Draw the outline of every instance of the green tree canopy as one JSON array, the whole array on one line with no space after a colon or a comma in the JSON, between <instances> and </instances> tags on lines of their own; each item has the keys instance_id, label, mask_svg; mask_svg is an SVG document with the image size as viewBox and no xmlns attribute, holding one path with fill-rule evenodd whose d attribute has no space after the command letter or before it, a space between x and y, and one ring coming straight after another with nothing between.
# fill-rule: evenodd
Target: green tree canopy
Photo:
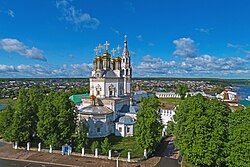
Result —
<instances>
[{"instance_id":1,"label":"green tree canopy","mask_svg":"<svg viewBox=\"0 0 250 167\"><path fill-rule=\"evenodd\" d=\"M13 118L14 112L13 108L9 105L5 108L5 109L0 111L0 136L6 141L12 141L11 132L11 126Z\"/></svg>"},{"instance_id":2,"label":"green tree canopy","mask_svg":"<svg viewBox=\"0 0 250 167\"><path fill-rule=\"evenodd\" d=\"M79 125L78 125L76 133L73 135L74 143L75 147L76 145L76 150L79 151L81 151L82 148L86 146L87 146L88 141L87 136L88 128L87 123L79 122Z\"/></svg>"},{"instance_id":3,"label":"green tree canopy","mask_svg":"<svg viewBox=\"0 0 250 167\"><path fill-rule=\"evenodd\" d=\"M182 100L185 99L186 94L188 89L187 85L183 84L179 84L178 86L177 84L177 88L176 93L180 95Z\"/></svg>"},{"instance_id":4,"label":"green tree canopy","mask_svg":"<svg viewBox=\"0 0 250 167\"><path fill-rule=\"evenodd\" d=\"M108 154L108 153L111 148L111 142L110 144L108 138L105 138L103 142L101 144L101 149L103 154Z\"/></svg>"},{"instance_id":5,"label":"green tree canopy","mask_svg":"<svg viewBox=\"0 0 250 167\"><path fill-rule=\"evenodd\" d=\"M247 107L249 108L238 110L236 110L236 112L230 114L229 119L229 123L228 134L229 132L227 147L227 154L228 156L226 160L229 167L248 167L250 164L250 107Z\"/></svg>"},{"instance_id":6,"label":"green tree canopy","mask_svg":"<svg viewBox=\"0 0 250 167\"><path fill-rule=\"evenodd\" d=\"M54 147L59 147L64 144L68 142L71 142L72 138L72 136L75 132L76 126L76 121L75 117L76 117L74 110L74 106L73 104L64 93L50 93L43 101L39 109L38 115L39 121L37 125L38 136L41 138L46 145L51 145Z\"/></svg>"},{"instance_id":7,"label":"green tree canopy","mask_svg":"<svg viewBox=\"0 0 250 167\"><path fill-rule=\"evenodd\" d=\"M198 96L189 97L184 100L177 109L175 119L176 124L174 133L176 137L175 143L187 160L192 163L203 166L210 166L223 165L225 161L225 156L224 151L227 138L228 115L231 111L224 103L217 100L209 100L205 98L200 95L196 95Z\"/></svg>"},{"instance_id":8,"label":"green tree canopy","mask_svg":"<svg viewBox=\"0 0 250 167\"><path fill-rule=\"evenodd\" d=\"M98 141L94 141L91 146L91 149L92 153L95 153L95 149L98 148L99 150L100 145L99 147L99 142Z\"/></svg>"},{"instance_id":9,"label":"green tree canopy","mask_svg":"<svg viewBox=\"0 0 250 167\"><path fill-rule=\"evenodd\" d=\"M150 97L152 98L144 98L142 101L142 110L139 111L137 115L137 122L135 132L136 139L138 143L142 149L147 149L149 153L150 152L151 152L156 148L160 141L161 134L163 126L162 126L160 113L159 111L160 103L157 97L155 96Z\"/></svg>"}]
</instances>

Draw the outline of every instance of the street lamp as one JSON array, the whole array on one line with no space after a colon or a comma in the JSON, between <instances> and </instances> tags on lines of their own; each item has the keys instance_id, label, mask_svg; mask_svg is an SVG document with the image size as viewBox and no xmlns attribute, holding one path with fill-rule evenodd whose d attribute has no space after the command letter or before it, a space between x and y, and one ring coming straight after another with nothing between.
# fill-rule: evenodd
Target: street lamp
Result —
<instances>
[{"instance_id":1,"label":"street lamp","mask_svg":"<svg viewBox=\"0 0 250 167\"><path fill-rule=\"evenodd\" d=\"M118 154L116 161L116 167L120 166L119 165L119 161L118 160L120 155L121 154L117 152L119 151L113 151Z\"/></svg>"}]
</instances>

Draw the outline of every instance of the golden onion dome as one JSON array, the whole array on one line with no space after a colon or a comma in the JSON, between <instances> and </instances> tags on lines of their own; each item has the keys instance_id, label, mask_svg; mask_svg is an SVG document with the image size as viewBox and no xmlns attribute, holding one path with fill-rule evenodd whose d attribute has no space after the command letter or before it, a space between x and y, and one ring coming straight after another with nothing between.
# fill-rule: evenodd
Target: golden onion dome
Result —
<instances>
[{"instance_id":1,"label":"golden onion dome","mask_svg":"<svg viewBox=\"0 0 250 167\"><path fill-rule=\"evenodd\" d=\"M100 56L99 55L96 59L97 61L102 60L102 57Z\"/></svg>"},{"instance_id":2,"label":"golden onion dome","mask_svg":"<svg viewBox=\"0 0 250 167\"><path fill-rule=\"evenodd\" d=\"M133 102L133 97L130 97L130 102Z\"/></svg>"},{"instance_id":3,"label":"golden onion dome","mask_svg":"<svg viewBox=\"0 0 250 167\"><path fill-rule=\"evenodd\" d=\"M119 57L118 57L114 60L117 62L121 62L121 58Z\"/></svg>"},{"instance_id":4,"label":"golden onion dome","mask_svg":"<svg viewBox=\"0 0 250 167\"><path fill-rule=\"evenodd\" d=\"M97 61L97 58L94 58L94 63L98 62Z\"/></svg>"},{"instance_id":5,"label":"golden onion dome","mask_svg":"<svg viewBox=\"0 0 250 167\"><path fill-rule=\"evenodd\" d=\"M95 100L96 98L96 96L92 95L90 96L90 100Z\"/></svg>"},{"instance_id":6,"label":"golden onion dome","mask_svg":"<svg viewBox=\"0 0 250 167\"><path fill-rule=\"evenodd\" d=\"M103 56L103 58L110 58L110 54L108 53L104 53Z\"/></svg>"}]
</instances>

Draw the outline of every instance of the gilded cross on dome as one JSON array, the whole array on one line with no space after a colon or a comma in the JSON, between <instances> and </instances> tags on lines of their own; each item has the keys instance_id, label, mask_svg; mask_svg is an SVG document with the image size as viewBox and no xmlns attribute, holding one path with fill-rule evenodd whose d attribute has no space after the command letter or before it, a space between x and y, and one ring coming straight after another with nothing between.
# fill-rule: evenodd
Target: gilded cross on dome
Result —
<instances>
[{"instance_id":1,"label":"gilded cross on dome","mask_svg":"<svg viewBox=\"0 0 250 167\"><path fill-rule=\"evenodd\" d=\"M102 49L103 47L100 43L97 47L100 53L102 52Z\"/></svg>"},{"instance_id":2,"label":"gilded cross on dome","mask_svg":"<svg viewBox=\"0 0 250 167\"><path fill-rule=\"evenodd\" d=\"M103 45L105 45L106 53L108 53L108 46L110 45L107 40L106 43Z\"/></svg>"},{"instance_id":3,"label":"gilded cross on dome","mask_svg":"<svg viewBox=\"0 0 250 167\"><path fill-rule=\"evenodd\" d=\"M97 46L94 50L94 51L97 57L99 50Z\"/></svg>"},{"instance_id":4,"label":"gilded cross on dome","mask_svg":"<svg viewBox=\"0 0 250 167\"><path fill-rule=\"evenodd\" d=\"M116 51L114 48L111 50L112 54L112 60L114 58L114 54Z\"/></svg>"},{"instance_id":5,"label":"gilded cross on dome","mask_svg":"<svg viewBox=\"0 0 250 167\"><path fill-rule=\"evenodd\" d=\"M121 48L118 44L117 50L118 52L118 58L120 56L120 52Z\"/></svg>"}]
</instances>

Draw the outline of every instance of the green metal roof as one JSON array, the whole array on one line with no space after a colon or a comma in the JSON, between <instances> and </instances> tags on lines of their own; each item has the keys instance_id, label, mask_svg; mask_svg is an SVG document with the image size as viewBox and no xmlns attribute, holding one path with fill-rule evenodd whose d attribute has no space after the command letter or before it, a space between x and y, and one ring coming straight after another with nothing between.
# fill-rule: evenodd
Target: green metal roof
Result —
<instances>
[{"instance_id":1,"label":"green metal roof","mask_svg":"<svg viewBox=\"0 0 250 167\"><path fill-rule=\"evenodd\" d=\"M69 98L70 100L74 102L74 104L79 104L83 101L81 101L82 97L87 97L90 95L88 94L74 94L76 95L71 95Z\"/></svg>"}]
</instances>

